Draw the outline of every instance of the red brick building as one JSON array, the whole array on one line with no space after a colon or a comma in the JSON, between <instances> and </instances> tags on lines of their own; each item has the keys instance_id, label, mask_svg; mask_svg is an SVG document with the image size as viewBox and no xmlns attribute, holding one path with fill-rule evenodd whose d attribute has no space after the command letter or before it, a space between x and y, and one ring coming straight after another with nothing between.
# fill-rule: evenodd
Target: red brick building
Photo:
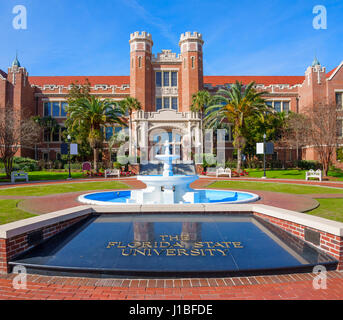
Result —
<instances>
[{"instance_id":1,"label":"red brick building","mask_svg":"<svg viewBox=\"0 0 343 320\"><path fill-rule=\"evenodd\" d=\"M104 98L120 100L130 95L141 102L143 109L133 115L132 145L129 149L132 154L135 142L142 157L149 161L153 159L153 153L157 151L159 143L167 137L171 140L175 152L179 153L184 161L190 160L195 148L202 150L202 126L199 114L190 111L192 94L205 88L213 94L218 88L228 86L237 80L245 84L255 80L257 89L270 92L265 97L268 102L276 111L304 112L316 103L336 104L338 110L337 123L337 133L342 145L343 99L343 62L328 73L316 58L306 70L304 76L203 76L203 42L202 35L196 32L182 34L179 41L180 55L165 49L156 55L152 54L153 41L151 35L145 32L136 32L130 35L130 76L29 76L26 68L21 66L17 58L7 72L0 70L0 107L8 106L20 110L25 117L36 115L46 116L51 115L60 123L62 131L66 117L65 108L68 91L72 82L84 83L86 77L91 84L91 94ZM18 155L54 159L60 151L61 132L57 132L52 135L42 134L42 142L35 149L22 148ZM281 160L295 160L295 152L286 152L282 150L276 150L276 156ZM302 148L302 158L308 160L317 158L310 146ZM232 155L231 132L227 138L228 156ZM113 132L112 127L106 130L107 139Z\"/></svg>"}]
</instances>

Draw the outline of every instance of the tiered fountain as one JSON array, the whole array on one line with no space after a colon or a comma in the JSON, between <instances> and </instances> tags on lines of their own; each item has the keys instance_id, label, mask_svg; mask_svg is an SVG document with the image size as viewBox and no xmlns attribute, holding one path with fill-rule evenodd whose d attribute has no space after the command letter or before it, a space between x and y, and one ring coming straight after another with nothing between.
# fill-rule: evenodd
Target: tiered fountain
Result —
<instances>
[{"instance_id":1,"label":"tiered fountain","mask_svg":"<svg viewBox=\"0 0 343 320\"><path fill-rule=\"evenodd\" d=\"M250 193L225 190L196 190L191 188L190 184L200 178L196 175L174 175L172 161L179 158L179 156L171 154L169 148L169 141L164 144L165 150L164 154L156 155L156 158L164 163L162 175L138 175L136 179L141 181L147 185L145 189L126 191L107 192L93 193L80 196L78 199L81 203L104 205L111 205L127 203L128 204L182 204L205 203L243 203L255 201L259 199L257 195Z\"/></svg>"}]
</instances>

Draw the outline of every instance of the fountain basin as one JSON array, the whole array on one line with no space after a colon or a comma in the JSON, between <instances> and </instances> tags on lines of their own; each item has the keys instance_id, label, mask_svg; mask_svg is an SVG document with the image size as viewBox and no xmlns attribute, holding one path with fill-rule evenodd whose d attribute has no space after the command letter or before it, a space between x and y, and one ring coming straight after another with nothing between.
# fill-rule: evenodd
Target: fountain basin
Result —
<instances>
[{"instance_id":1,"label":"fountain basin","mask_svg":"<svg viewBox=\"0 0 343 320\"><path fill-rule=\"evenodd\" d=\"M116 277L186 277L204 277L233 276L303 272L312 272L314 266L319 264L325 266L327 270L334 270L337 266L337 260L313 246L260 218L249 214L172 214L159 215L123 214L108 214L92 215L32 248L9 262L11 268L17 265L25 266L28 273L75 276Z\"/></svg>"},{"instance_id":2,"label":"fountain basin","mask_svg":"<svg viewBox=\"0 0 343 320\"><path fill-rule=\"evenodd\" d=\"M197 189L192 189L192 191L197 193L198 197L193 197L196 201L195 202L187 201L182 202L185 204L199 203L214 204L236 204L253 202L259 200L259 196L254 193L230 190ZM78 197L78 201L86 204L95 205L102 205L109 206L113 205L134 204L140 204L136 202L130 202L130 199L132 199L132 192L139 191L141 190L134 190L130 191L124 190L126 191L113 191L90 193L82 195ZM189 194L186 193L186 201ZM152 202L151 204L157 204Z\"/></svg>"}]
</instances>

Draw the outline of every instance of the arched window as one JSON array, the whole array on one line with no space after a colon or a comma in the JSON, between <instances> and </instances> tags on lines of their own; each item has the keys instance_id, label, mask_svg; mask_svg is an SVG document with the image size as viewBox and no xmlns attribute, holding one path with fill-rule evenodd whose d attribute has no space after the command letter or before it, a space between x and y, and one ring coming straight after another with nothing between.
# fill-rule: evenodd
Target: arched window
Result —
<instances>
[{"instance_id":1,"label":"arched window","mask_svg":"<svg viewBox=\"0 0 343 320\"><path fill-rule=\"evenodd\" d=\"M195 62L195 58L193 55L191 58L191 65L193 70L195 66L194 60Z\"/></svg>"},{"instance_id":2,"label":"arched window","mask_svg":"<svg viewBox=\"0 0 343 320\"><path fill-rule=\"evenodd\" d=\"M138 58L138 67L141 68L142 66L142 58L140 55Z\"/></svg>"}]
</instances>

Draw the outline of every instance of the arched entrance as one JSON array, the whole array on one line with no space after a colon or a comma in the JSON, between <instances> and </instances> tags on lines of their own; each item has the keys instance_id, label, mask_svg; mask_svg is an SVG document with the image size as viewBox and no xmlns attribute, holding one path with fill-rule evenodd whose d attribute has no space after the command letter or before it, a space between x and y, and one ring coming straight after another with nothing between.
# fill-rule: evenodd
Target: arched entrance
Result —
<instances>
[{"instance_id":1,"label":"arched entrance","mask_svg":"<svg viewBox=\"0 0 343 320\"><path fill-rule=\"evenodd\" d=\"M165 153L165 147L164 145L167 140L169 143L170 153L173 154L179 155L180 159L176 162L183 160L183 147L182 145L183 141L183 137L182 132L179 128L163 127L153 128L149 133L149 161L156 161L155 157L156 155Z\"/></svg>"}]
</instances>

